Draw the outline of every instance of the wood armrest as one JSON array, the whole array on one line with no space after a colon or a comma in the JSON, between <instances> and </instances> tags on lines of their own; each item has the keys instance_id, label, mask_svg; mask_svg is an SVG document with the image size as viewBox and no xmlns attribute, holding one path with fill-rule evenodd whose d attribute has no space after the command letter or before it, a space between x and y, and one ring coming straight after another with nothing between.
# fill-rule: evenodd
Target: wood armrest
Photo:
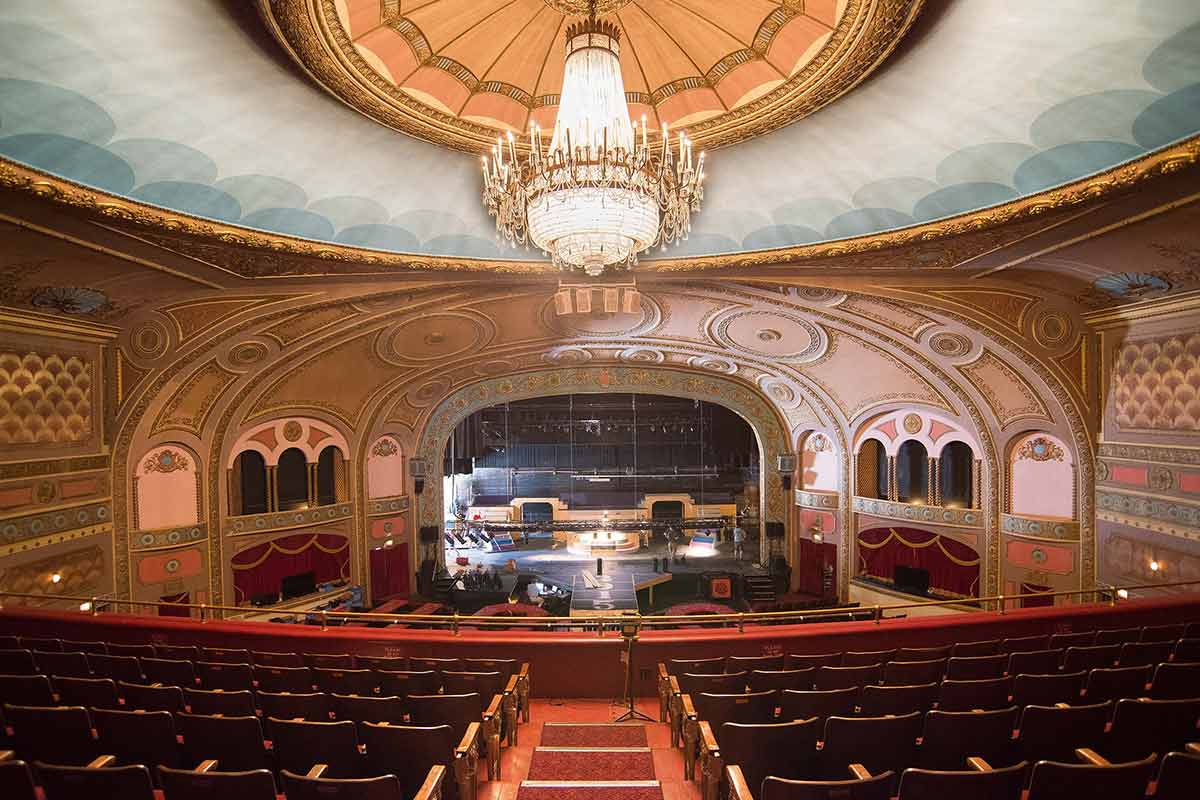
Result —
<instances>
[{"instance_id":1,"label":"wood armrest","mask_svg":"<svg viewBox=\"0 0 1200 800\"><path fill-rule=\"evenodd\" d=\"M420 788L415 795L414 800L437 800L441 797L442 785L445 774L445 768L442 764L432 766Z\"/></svg>"},{"instance_id":2,"label":"wood armrest","mask_svg":"<svg viewBox=\"0 0 1200 800\"><path fill-rule=\"evenodd\" d=\"M328 769L328 765L319 763L312 766L306 775L307 778L314 779L320 779L324 773Z\"/></svg>"},{"instance_id":3,"label":"wood armrest","mask_svg":"<svg viewBox=\"0 0 1200 800\"><path fill-rule=\"evenodd\" d=\"M669 673L668 673L664 662L658 662L657 667L657 676L659 680L664 680L668 677Z\"/></svg>"},{"instance_id":4,"label":"wood armrest","mask_svg":"<svg viewBox=\"0 0 1200 800\"><path fill-rule=\"evenodd\" d=\"M1110 762L1090 748L1078 748L1073 751L1078 759L1086 763L1095 766L1109 766Z\"/></svg>"},{"instance_id":5,"label":"wood armrest","mask_svg":"<svg viewBox=\"0 0 1200 800\"><path fill-rule=\"evenodd\" d=\"M506 694L516 694L519 681L519 676L515 675L511 675L505 687L504 692Z\"/></svg>"},{"instance_id":6,"label":"wood armrest","mask_svg":"<svg viewBox=\"0 0 1200 800\"><path fill-rule=\"evenodd\" d=\"M97 769L106 768L115 763L117 759L115 755L101 755L86 765L86 769Z\"/></svg>"},{"instance_id":7,"label":"wood armrest","mask_svg":"<svg viewBox=\"0 0 1200 800\"><path fill-rule=\"evenodd\" d=\"M529 662L522 662L519 670L518 675L522 677L528 677L530 671Z\"/></svg>"},{"instance_id":8,"label":"wood armrest","mask_svg":"<svg viewBox=\"0 0 1200 800\"><path fill-rule=\"evenodd\" d=\"M200 773L206 773L210 771L215 770L218 765L218 760L214 759L206 759L197 766L194 771Z\"/></svg>"},{"instance_id":9,"label":"wood armrest","mask_svg":"<svg viewBox=\"0 0 1200 800\"><path fill-rule=\"evenodd\" d=\"M494 695L491 700L487 708L483 713L483 720L489 720L494 719L500 712L502 700L501 695Z\"/></svg>"},{"instance_id":10,"label":"wood armrest","mask_svg":"<svg viewBox=\"0 0 1200 800\"><path fill-rule=\"evenodd\" d=\"M1059 709L1067 709L1071 707L1068 703L1060 702L1054 704L1054 708Z\"/></svg>"},{"instance_id":11,"label":"wood armrest","mask_svg":"<svg viewBox=\"0 0 1200 800\"><path fill-rule=\"evenodd\" d=\"M697 713L695 709L691 698L689 694L682 694L681 697L682 709L686 718L691 719L697 718Z\"/></svg>"},{"instance_id":12,"label":"wood armrest","mask_svg":"<svg viewBox=\"0 0 1200 800\"><path fill-rule=\"evenodd\" d=\"M718 744L710 724L706 721L698 722L699 740L701 744L701 751L715 757L720 757Z\"/></svg>"},{"instance_id":13,"label":"wood armrest","mask_svg":"<svg viewBox=\"0 0 1200 800\"><path fill-rule=\"evenodd\" d=\"M469 724L465 733L455 750L455 757L465 757L474 752L475 744L479 739L481 726L480 723L473 722Z\"/></svg>"},{"instance_id":14,"label":"wood armrest","mask_svg":"<svg viewBox=\"0 0 1200 800\"><path fill-rule=\"evenodd\" d=\"M738 765L730 765L726 767L726 774L729 787L729 800L753 800L753 796L742 771Z\"/></svg>"},{"instance_id":15,"label":"wood armrest","mask_svg":"<svg viewBox=\"0 0 1200 800\"><path fill-rule=\"evenodd\" d=\"M869 771L861 764L853 763L849 765L849 769L855 780L867 780L872 777Z\"/></svg>"},{"instance_id":16,"label":"wood armrest","mask_svg":"<svg viewBox=\"0 0 1200 800\"><path fill-rule=\"evenodd\" d=\"M982 758L978 757L967 757L967 763L971 770L978 772L989 772L993 770L990 764Z\"/></svg>"},{"instance_id":17,"label":"wood armrest","mask_svg":"<svg viewBox=\"0 0 1200 800\"><path fill-rule=\"evenodd\" d=\"M668 687L671 694L681 694L681 693L676 676L667 676Z\"/></svg>"},{"instance_id":18,"label":"wood armrest","mask_svg":"<svg viewBox=\"0 0 1200 800\"><path fill-rule=\"evenodd\" d=\"M4 762L8 761L13 760L15 755L14 751L10 750L4 750L0 752L0 762Z\"/></svg>"},{"instance_id":19,"label":"wood armrest","mask_svg":"<svg viewBox=\"0 0 1200 800\"><path fill-rule=\"evenodd\" d=\"M1200 742L1190 742L1185 745L1186 752L1191 754L1200 755Z\"/></svg>"}]
</instances>

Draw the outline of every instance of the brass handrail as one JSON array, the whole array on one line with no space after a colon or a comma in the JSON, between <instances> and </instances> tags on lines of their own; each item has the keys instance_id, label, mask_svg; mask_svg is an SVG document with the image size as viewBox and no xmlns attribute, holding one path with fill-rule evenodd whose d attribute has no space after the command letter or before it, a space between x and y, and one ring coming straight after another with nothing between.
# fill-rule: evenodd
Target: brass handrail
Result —
<instances>
[{"instance_id":1,"label":"brass handrail","mask_svg":"<svg viewBox=\"0 0 1200 800\"><path fill-rule=\"evenodd\" d=\"M650 616L638 614L578 617L548 616L537 617L479 616L466 617L442 615L338 611L325 611L323 616L348 621L385 621L394 624L414 624L423 627L440 627L450 630L466 627L518 627L540 629L561 627L604 630L636 617L640 626L648 628L725 624L741 630L756 623L785 623L792 618L800 622L822 617L867 613L878 624L891 618L884 616L885 611L958 605L999 603L998 613L1005 613L1005 604L1029 598L1050 598L1072 596L1108 595L1106 602L1116 606L1121 591L1200 586L1200 580L1146 584L1104 585L1090 589L1027 593L946 600L934 600L864 606L844 606L832 608L719 614ZM288 616L322 615L321 611L269 607L253 608L219 605L119 599L108 596L51 595L0 591L0 598L15 598L92 603L88 610L93 616L99 613L98 605L155 608L165 605L199 611L198 622L223 618L225 613Z\"/></svg>"}]
</instances>

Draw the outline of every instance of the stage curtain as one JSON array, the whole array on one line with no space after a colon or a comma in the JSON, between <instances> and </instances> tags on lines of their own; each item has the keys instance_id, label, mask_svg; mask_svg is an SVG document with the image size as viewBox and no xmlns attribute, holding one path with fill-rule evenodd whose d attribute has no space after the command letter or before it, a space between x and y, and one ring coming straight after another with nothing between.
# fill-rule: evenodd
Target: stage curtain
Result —
<instances>
[{"instance_id":1,"label":"stage curtain","mask_svg":"<svg viewBox=\"0 0 1200 800\"><path fill-rule=\"evenodd\" d=\"M397 596L406 596L409 592L409 576L408 547L405 542L400 545L392 547L380 547L371 550L369 555L371 576L372 606L377 606Z\"/></svg>"},{"instance_id":2,"label":"stage curtain","mask_svg":"<svg viewBox=\"0 0 1200 800\"><path fill-rule=\"evenodd\" d=\"M318 583L349 577L349 540L341 535L303 533L279 538L245 550L234 556L231 563L233 571L236 602L243 603L260 594L279 594L283 577L313 571Z\"/></svg>"},{"instance_id":3,"label":"stage curtain","mask_svg":"<svg viewBox=\"0 0 1200 800\"><path fill-rule=\"evenodd\" d=\"M931 595L951 598L978 596L980 558L973 549L957 541L931 532L918 529L896 527L870 529L857 534L860 574L891 583L896 565L908 566L929 570Z\"/></svg>"}]
</instances>

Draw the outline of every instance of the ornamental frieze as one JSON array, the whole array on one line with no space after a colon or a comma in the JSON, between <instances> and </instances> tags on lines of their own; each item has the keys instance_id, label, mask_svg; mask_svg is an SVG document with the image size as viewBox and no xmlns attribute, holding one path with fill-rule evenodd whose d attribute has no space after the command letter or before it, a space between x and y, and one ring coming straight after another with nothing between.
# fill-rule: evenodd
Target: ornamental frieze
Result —
<instances>
[{"instance_id":1,"label":"ornamental frieze","mask_svg":"<svg viewBox=\"0 0 1200 800\"><path fill-rule=\"evenodd\" d=\"M1006 533L1035 537L1077 541L1080 535L1079 524L1073 521L1039 519L1009 514L1002 514L1002 530Z\"/></svg>"},{"instance_id":2,"label":"ornamental frieze","mask_svg":"<svg viewBox=\"0 0 1200 800\"><path fill-rule=\"evenodd\" d=\"M797 489L795 492L795 505L802 507L834 510L838 509L839 495L836 493L820 492L811 492Z\"/></svg>"},{"instance_id":3,"label":"ornamental frieze","mask_svg":"<svg viewBox=\"0 0 1200 800\"><path fill-rule=\"evenodd\" d=\"M225 519L223 529L225 534L231 536L253 534L302 527L350 518L353 512L352 503L340 504L307 509L230 517Z\"/></svg>"},{"instance_id":4,"label":"ornamental frieze","mask_svg":"<svg viewBox=\"0 0 1200 800\"><path fill-rule=\"evenodd\" d=\"M982 528L985 522L983 513L978 509L963 509L895 502L861 497L854 497L852 511L878 517L906 521L975 528Z\"/></svg>"},{"instance_id":5,"label":"ornamental frieze","mask_svg":"<svg viewBox=\"0 0 1200 800\"><path fill-rule=\"evenodd\" d=\"M181 545L202 541L207 537L207 525L201 523L155 530L131 532L129 539L129 550L134 551L141 551L175 547Z\"/></svg>"},{"instance_id":6,"label":"ornamental frieze","mask_svg":"<svg viewBox=\"0 0 1200 800\"><path fill-rule=\"evenodd\" d=\"M61 508L46 512L14 518L0 522L0 545L11 545L25 540L92 527L111 524L112 512L110 501L106 501L67 508Z\"/></svg>"},{"instance_id":7,"label":"ornamental frieze","mask_svg":"<svg viewBox=\"0 0 1200 800\"><path fill-rule=\"evenodd\" d=\"M1170 524L1200 529L1200 506L1176 501L1097 489L1096 495L1098 512L1109 512L1160 521Z\"/></svg>"},{"instance_id":8,"label":"ornamental frieze","mask_svg":"<svg viewBox=\"0 0 1200 800\"><path fill-rule=\"evenodd\" d=\"M368 501L367 515L371 517L378 516L385 516L408 510L410 506L410 498L406 495L373 499Z\"/></svg>"}]
</instances>

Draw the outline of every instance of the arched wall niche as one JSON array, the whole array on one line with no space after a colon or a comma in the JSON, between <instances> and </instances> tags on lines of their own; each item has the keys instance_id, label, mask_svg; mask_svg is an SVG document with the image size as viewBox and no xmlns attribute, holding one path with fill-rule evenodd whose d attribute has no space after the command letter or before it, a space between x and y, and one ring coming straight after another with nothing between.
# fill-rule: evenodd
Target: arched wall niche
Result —
<instances>
[{"instance_id":1,"label":"arched wall niche","mask_svg":"<svg viewBox=\"0 0 1200 800\"><path fill-rule=\"evenodd\" d=\"M921 408L903 407L868 419L859 425L854 439L857 449L865 439L872 438L883 444L886 453L893 456L897 454L901 445L909 440L916 440L923 444L930 459L939 457L943 448L951 442L959 441L969 446L977 459L981 457L982 449L977 438L964 423L947 416Z\"/></svg>"},{"instance_id":2,"label":"arched wall niche","mask_svg":"<svg viewBox=\"0 0 1200 800\"><path fill-rule=\"evenodd\" d=\"M540 370L480 380L460 388L442 399L427 418L421 434L417 453L436 477L450 433L458 423L479 409L499 403L531 398L579 393L632 392L698 399L723 405L743 417L754 432L759 445L761 470L759 512L761 521L789 524L791 503L784 493L781 477L773 467L778 456L789 452L790 440L784 421L775 406L759 391L732 379L666 367L583 366ZM442 481L427 478L423 494L415 497L419 507L417 517L421 526L442 526ZM768 538L760 537L762 558L768 555ZM427 554L413 553L417 564ZM433 549L440 560L443 552L440 546ZM786 535L783 552L790 552Z\"/></svg>"},{"instance_id":3,"label":"arched wall niche","mask_svg":"<svg viewBox=\"0 0 1200 800\"><path fill-rule=\"evenodd\" d=\"M227 456L226 467L232 468L238 454L247 449L255 450L262 455L268 467L278 466L280 454L290 448L299 449L305 456L307 463L314 464L318 461L320 451L331 444L337 446L345 459L349 459L350 449L346 435L335 425L315 418L294 416L281 418L247 427L238 435Z\"/></svg>"},{"instance_id":4,"label":"arched wall niche","mask_svg":"<svg viewBox=\"0 0 1200 800\"><path fill-rule=\"evenodd\" d=\"M1074 456L1070 447L1063 439L1046 432L1035 431L1024 433L1013 439L1008 446L1006 508L1009 514L1070 520L1076 518L1078 503L1078 480Z\"/></svg>"},{"instance_id":5,"label":"arched wall niche","mask_svg":"<svg viewBox=\"0 0 1200 800\"><path fill-rule=\"evenodd\" d=\"M797 488L806 491L839 492L842 455L830 435L822 431L811 431L801 435L798 441Z\"/></svg>"},{"instance_id":6,"label":"arched wall niche","mask_svg":"<svg viewBox=\"0 0 1200 800\"><path fill-rule=\"evenodd\" d=\"M396 436L389 434L385 434L375 439L368 448L366 459L366 477L367 499L397 496L405 493L404 449Z\"/></svg>"},{"instance_id":7,"label":"arched wall niche","mask_svg":"<svg viewBox=\"0 0 1200 800\"><path fill-rule=\"evenodd\" d=\"M133 502L133 530L151 530L198 524L202 521L202 465L195 451L181 443L170 442L155 446L144 452L136 461L132 480Z\"/></svg>"}]
</instances>

